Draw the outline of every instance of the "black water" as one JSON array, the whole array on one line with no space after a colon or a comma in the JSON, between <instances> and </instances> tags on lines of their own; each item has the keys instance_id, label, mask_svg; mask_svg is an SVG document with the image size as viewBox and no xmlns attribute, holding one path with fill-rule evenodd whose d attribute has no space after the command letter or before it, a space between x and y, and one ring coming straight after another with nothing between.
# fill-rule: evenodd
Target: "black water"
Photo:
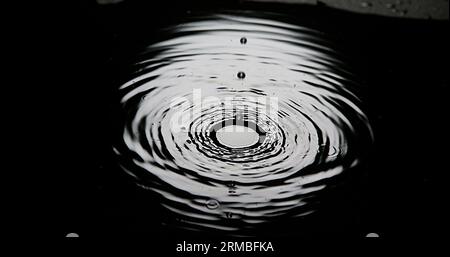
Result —
<instances>
[{"instance_id":1,"label":"black water","mask_svg":"<svg viewBox=\"0 0 450 257\"><path fill-rule=\"evenodd\" d=\"M159 237L170 244L174 239L256 235L260 238L333 238L342 237L361 238L373 231L388 239L432 234L437 226L439 186L445 151L441 151L447 126L442 121L445 114L448 89L447 64L448 22L408 20L359 15L313 7L284 8L271 5L247 5L249 9L286 13L282 15L216 10L182 5L175 9L162 7L156 10L143 5L129 5L119 9L90 9L84 20L73 15L69 38L70 79L61 73L71 91L64 104L66 112L59 122L67 136L58 149L66 149L64 154L53 152L62 172L65 198L58 226L59 233L77 232L86 237ZM192 117L178 134L169 129L170 103L175 96L191 96L194 88L201 88L203 96L216 96L220 99L209 105L204 116ZM217 134L224 120L251 128L249 136L258 134L258 141L236 146L233 140ZM275 116L260 116L254 96L268 97L277 95L279 106ZM234 105L220 102L224 96L235 97ZM70 155L72 165L66 164Z\"/></svg>"}]
</instances>

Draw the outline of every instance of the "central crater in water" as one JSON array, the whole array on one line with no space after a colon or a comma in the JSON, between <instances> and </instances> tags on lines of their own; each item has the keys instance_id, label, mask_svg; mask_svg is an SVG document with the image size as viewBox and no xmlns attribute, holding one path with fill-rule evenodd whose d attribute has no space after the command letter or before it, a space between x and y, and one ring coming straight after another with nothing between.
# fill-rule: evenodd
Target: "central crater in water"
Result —
<instances>
[{"instance_id":1,"label":"central crater in water","mask_svg":"<svg viewBox=\"0 0 450 257\"><path fill-rule=\"evenodd\" d=\"M322 33L303 27L274 20L254 17L247 13L242 15L217 14L200 18L165 29L160 42L152 43L137 56L130 72L118 89L118 139L114 143L114 149L121 168L135 180L136 185L157 195L161 206L169 213L161 223L191 230L211 230L243 235L253 235L256 228L282 220L287 222L279 230L290 230L289 221L306 217L320 208L321 197L328 187L333 187L336 179L361 163L361 155L372 141L372 132L358 94L360 86L354 79L351 69Z\"/></svg>"},{"instance_id":2,"label":"central crater in water","mask_svg":"<svg viewBox=\"0 0 450 257\"><path fill-rule=\"evenodd\" d=\"M233 125L222 128L216 132L216 137L219 143L228 147L234 148L238 148L249 147L256 144L259 140L259 135L256 131L251 128L242 126Z\"/></svg>"}]
</instances>

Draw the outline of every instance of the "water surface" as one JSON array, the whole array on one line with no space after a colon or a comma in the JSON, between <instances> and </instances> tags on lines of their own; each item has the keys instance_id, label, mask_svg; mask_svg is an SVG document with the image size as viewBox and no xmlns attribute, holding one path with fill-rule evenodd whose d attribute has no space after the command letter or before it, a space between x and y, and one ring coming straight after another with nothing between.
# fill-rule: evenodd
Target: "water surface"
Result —
<instances>
[{"instance_id":1,"label":"water surface","mask_svg":"<svg viewBox=\"0 0 450 257\"><path fill-rule=\"evenodd\" d=\"M172 226L193 230L213 230L239 235L253 235L256 228L282 220L287 221L307 217L321 208L321 197L343 174L348 173L361 164L361 158L372 140L372 131L362 107L360 96L361 87L344 58L322 32L270 19L256 18L248 13L244 15L228 14L217 14L199 17L191 21L165 29L161 41L151 44L136 57L132 72L118 89L120 112L118 139L113 146L122 169L135 180L136 185L157 195L161 205L175 218L163 221ZM286 222L286 230L291 229Z\"/></svg>"}]
</instances>

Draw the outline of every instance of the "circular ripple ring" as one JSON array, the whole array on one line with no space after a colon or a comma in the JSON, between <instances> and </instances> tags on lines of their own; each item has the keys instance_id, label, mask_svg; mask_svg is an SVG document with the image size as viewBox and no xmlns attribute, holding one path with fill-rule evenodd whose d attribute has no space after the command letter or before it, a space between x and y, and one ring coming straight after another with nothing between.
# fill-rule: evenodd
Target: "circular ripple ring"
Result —
<instances>
[{"instance_id":1,"label":"circular ripple ring","mask_svg":"<svg viewBox=\"0 0 450 257\"><path fill-rule=\"evenodd\" d=\"M243 227L251 229L281 216L295 217L309 214L315 210L308 202L328 186L331 180L359 163L359 153L372 137L372 132L355 90L360 86L352 78L352 74L328 41L317 31L272 20L226 15L216 15L176 26L170 29L167 39L149 46L137 59L134 72L119 88L123 116L120 139L113 146L123 169L136 179L137 184L158 194L167 210L183 218L181 226L239 232Z\"/></svg>"}]
</instances>

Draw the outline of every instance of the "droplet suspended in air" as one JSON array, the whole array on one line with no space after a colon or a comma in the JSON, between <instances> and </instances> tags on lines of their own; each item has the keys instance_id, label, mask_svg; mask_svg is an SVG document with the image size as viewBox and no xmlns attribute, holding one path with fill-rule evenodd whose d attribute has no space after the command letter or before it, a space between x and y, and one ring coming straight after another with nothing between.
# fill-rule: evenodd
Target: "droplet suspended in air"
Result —
<instances>
[{"instance_id":1,"label":"droplet suspended in air","mask_svg":"<svg viewBox=\"0 0 450 257\"><path fill-rule=\"evenodd\" d=\"M246 37L242 37L240 40L241 45L242 44L246 44L247 42L247 41Z\"/></svg>"},{"instance_id":2,"label":"droplet suspended in air","mask_svg":"<svg viewBox=\"0 0 450 257\"><path fill-rule=\"evenodd\" d=\"M243 72L241 71L237 73L237 77L240 79L244 79L246 76L247 75Z\"/></svg>"}]
</instances>

